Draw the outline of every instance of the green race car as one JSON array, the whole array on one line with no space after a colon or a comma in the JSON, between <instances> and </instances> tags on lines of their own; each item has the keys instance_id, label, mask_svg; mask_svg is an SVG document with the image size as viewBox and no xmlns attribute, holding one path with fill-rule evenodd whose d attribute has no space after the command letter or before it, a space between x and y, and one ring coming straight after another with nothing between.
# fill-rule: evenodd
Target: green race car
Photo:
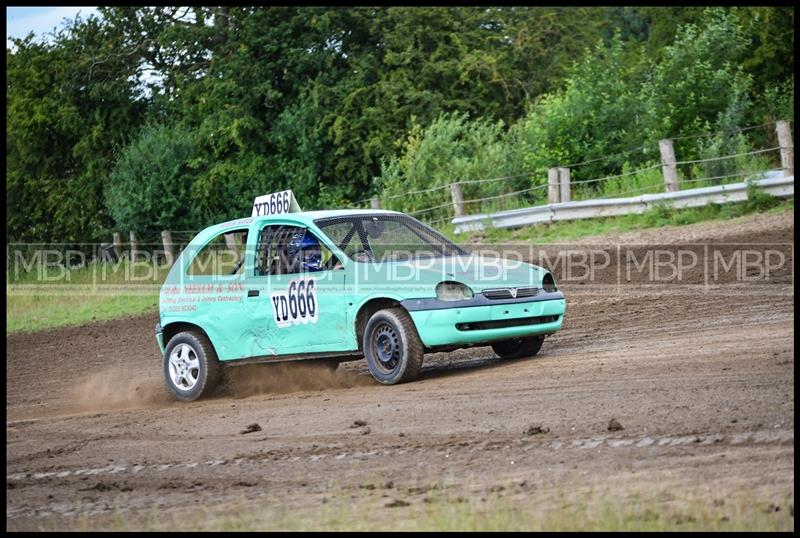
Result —
<instances>
[{"instance_id":1,"label":"green race car","mask_svg":"<svg viewBox=\"0 0 800 538\"><path fill-rule=\"evenodd\" d=\"M178 256L161 289L156 337L163 356L163 370L168 387L178 399L189 401L211 393L219 379L222 365L313 359L334 369L341 361L364 358L375 380L388 385L416 379L426 353L489 344L501 358L532 356L539 351L545 336L561 329L567 303L548 270L525 263L471 255L431 228L406 214L386 210L285 211L271 214L255 216L211 226L199 233Z\"/></svg>"}]
</instances>

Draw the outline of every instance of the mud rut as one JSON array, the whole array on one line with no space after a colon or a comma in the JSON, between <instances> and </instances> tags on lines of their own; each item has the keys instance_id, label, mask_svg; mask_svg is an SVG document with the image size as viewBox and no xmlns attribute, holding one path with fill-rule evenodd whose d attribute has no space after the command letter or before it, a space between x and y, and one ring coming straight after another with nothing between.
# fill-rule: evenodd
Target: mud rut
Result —
<instances>
[{"instance_id":1,"label":"mud rut","mask_svg":"<svg viewBox=\"0 0 800 538\"><path fill-rule=\"evenodd\" d=\"M170 401L163 387L153 332L155 315L7 337L7 529L79 528L77 521L102 527L122 512L129 520L152 517L154 511L180 529L181 515L194 508L209 519L235 509L311 514L338 497L395 520L440 488L467 498L502 496L541 507L583 490L621 499L641 492L693 492L716 501L744 491L777 503L794 493L794 298L791 277L783 282L755 291L735 288L699 292L673 287L634 286L599 290L564 286L569 306L563 332L548 338L538 357L502 362L487 347L427 356L419 381L388 388L373 382L362 361L344 364L335 374L302 365L277 365L238 369L231 387L212 399L186 405ZM735 224L698 225L634 236L636 241L725 240L735 242L762 240L794 243L791 216L758 218ZM241 433L250 423L259 423L261 431ZM608 431L612 416L625 429Z\"/></svg>"}]
</instances>

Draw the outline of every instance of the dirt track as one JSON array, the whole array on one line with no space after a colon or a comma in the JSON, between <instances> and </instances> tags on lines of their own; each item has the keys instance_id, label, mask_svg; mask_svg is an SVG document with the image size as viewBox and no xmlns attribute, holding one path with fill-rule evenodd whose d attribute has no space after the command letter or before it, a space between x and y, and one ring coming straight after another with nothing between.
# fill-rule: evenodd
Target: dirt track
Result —
<instances>
[{"instance_id":1,"label":"dirt track","mask_svg":"<svg viewBox=\"0 0 800 538\"><path fill-rule=\"evenodd\" d=\"M7 529L110 527L121 513L126 521L169 522L168 528L180 529L182 513L202 507L208 520L232 509L269 514L312 514L339 497L395 525L442 488L467 498L505 497L536 510L552 506L581 491L620 501L638 493L697 498L698 502L719 503L732 496L751 495L754 502L772 502L793 523L794 427L793 278L767 285L687 291L677 286L633 286L600 293L583 285L563 286L569 306L563 331L547 339L538 357L503 362L487 347L427 356L419 381L387 388L372 381L362 362L346 363L334 374L299 365L275 365L237 370L238 382L214 399L187 404L172 402L164 390L153 332L156 315L7 337ZM674 243L682 241L794 242L792 216L759 216L737 223L702 224L613 240ZM617 432L606 429L612 416L625 427ZM239 433L250 423L259 423L262 431ZM529 434L531 424L550 431Z\"/></svg>"}]
</instances>

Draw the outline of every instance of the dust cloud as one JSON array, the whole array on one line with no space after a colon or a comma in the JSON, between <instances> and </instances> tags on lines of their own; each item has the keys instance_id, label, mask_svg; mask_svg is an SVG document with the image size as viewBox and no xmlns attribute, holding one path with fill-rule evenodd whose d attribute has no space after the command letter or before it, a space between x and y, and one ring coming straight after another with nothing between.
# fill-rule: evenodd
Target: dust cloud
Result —
<instances>
[{"instance_id":1,"label":"dust cloud","mask_svg":"<svg viewBox=\"0 0 800 538\"><path fill-rule=\"evenodd\" d=\"M160 406L168 405L176 402L170 395L163 380L152 375L143 378L140 372L132 372L118 366L93 373L77 381L72 389L68 391L66 398L68 410L80 412L89 412Z\"/></svg>"},{"instance_id":2,"label":"dust cloud","mask_svg":"<svg viewBox=\"0 0 800 538\"><path fill-rule=\"evenodd\" d=\"M370 376L356 373L348 370L342 365L334 371L326 365L324 361L308 360L304 361L264 364L251 364L225 367L223 374L221 393L239 398L262 394L282 394L295 392L331 389L342 389L374 384L376 383Z\"/></svg>"},{"instance_id":3,"label":"dust cloud","mask_svg":"<svg viewBox=\"0 0 800 538\"><path fill-rule=\"evenodd\" d=\"M296 392L351 388L375 383L370 376L349 371L341 365L335 372L322 361L305 361L265 364L252 364L223 367L218 389L210 398L241 398L263 394L282 394ZM172 405L192 405L173 398L162 377L160 368L155 368L144 376L142 371L130 371L121 366L116 366L90 374L77 381L64 397L65 411L76 412L96 412L114 410L157 407Z\"/></svg>"}]
</instances>

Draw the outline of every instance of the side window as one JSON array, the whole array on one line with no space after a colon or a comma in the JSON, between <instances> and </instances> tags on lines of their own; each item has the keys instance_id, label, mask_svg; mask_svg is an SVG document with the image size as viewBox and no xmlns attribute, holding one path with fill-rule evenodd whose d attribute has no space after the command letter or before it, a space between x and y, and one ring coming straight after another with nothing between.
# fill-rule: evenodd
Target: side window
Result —
<instances>
[{"instance_id":1,"label":"side window","mask_svg":"<svg viewBox=\"0 0 800 538\"><path fill-rule=\"evenodd\" d=\"M281 225L283 226L265 226L260 233L257 248L257 261L255 271L255 276L289 274L320 271L341 267L338 260L318 239L311 231L301 227Z\"/></svg>"},{"instance_id":2,"label":"side window","mask_svg":"<svg viewBox=\"0 0 800 538\"><path fill-rule=\"evenodd\" d=\"M195 255L187 272L191 276L207 276L212 275L216 276L238 274L242 269L248 230L246 228L227 231L220 234L209 242Z\"/></svg>"},{"instance_id":3,"label":"side window","mask_svg":"<svg viewBox=\"0 0 800 538\"><path fill-rule=\"evenodd\" d=\"M352 259L356 259L356 255L364 252L364 244L362 240L366 235L356 221L347 221L325 226L325 233L344 253Z\"/></svg>"},{"instance_id":4,"label":"side window","mask_svg":"<svg viewBox=\"0 0 800 538\"><path fill-rule=\"evenodd\" d=\"M412 229L400 222L388 220L364 221L371 252L374 260L388 260L395 261L412 259L415 255L429 257L434 257L433 247L428 251L420 242L420 238Z\"/></svg>"}]
</instances>

